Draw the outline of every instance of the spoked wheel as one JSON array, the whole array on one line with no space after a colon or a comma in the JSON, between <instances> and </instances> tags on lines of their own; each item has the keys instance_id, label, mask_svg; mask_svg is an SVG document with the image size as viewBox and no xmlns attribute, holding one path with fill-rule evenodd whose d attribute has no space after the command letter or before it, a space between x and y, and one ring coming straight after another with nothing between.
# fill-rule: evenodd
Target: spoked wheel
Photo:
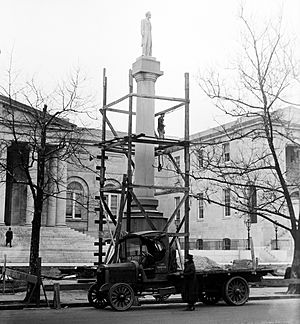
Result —
<instances>
[{"instance_id":1,"label":"spoked wheel","mask_svg":"<svg viewBox=\"0 0 300 324\"><path fill-rule=\"evenodd\" d=\"M199 297L200 301L205 304L208 305L214 305L218 303L221 298L221 296L220 295L216 293L202 292L202 293Z\"/></svg>"},{"instance_id":2,"label":"spoked wheel","mask_svg":"<svg viewBox=\"0 0 300 324\"><path fill-rule=\"evenodd\" d=\"M233 277L229 279L226 283L224 287L223 294L223 298L228 305L232 305L239 306L244 305L247 301L249 297L249 287L247 282L244 278L237 276L238 277Z\"/></svg>"},{"instance_id":3,"label":"spoked wheel","mask_svg":"<svg viewBox=\"0 0 300 324\"><path fill-rule=\"evenodd\" d=\"M89 288L88 293L88 300L90 304L94 307L98 309L104 309L108 304L107 296L107 292L104 292L100 291L100 286L96 283Z\"/></svg>"},{"instance_id":4,"label":"spoked wheel","mask_svg":"<svg viewBox=\"0 0 300 324\"><path fill-rule=\"evenodd\" d=\"M133 305L134 299L135 296L132 288L128 284L124 283L116 283L110 288L109 293L109 300L112 307L114 309L118 311L123 311L127 310Z\"/></svg>"}]
</instances>

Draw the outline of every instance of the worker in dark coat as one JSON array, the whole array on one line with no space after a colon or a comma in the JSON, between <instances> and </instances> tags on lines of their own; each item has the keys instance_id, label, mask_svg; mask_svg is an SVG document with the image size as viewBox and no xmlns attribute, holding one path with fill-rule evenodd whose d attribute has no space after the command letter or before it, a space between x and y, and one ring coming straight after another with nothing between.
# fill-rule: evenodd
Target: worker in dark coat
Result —
<instances>
[{"instance_id":1,"label":"worker in dark coat","mask_svg":"<svg viewBox=\"0 0 300 324\"><path fill-rule=\"evenodd\" d=\"M193 260L193 256L189 253L185 262L183 274L184 278L184 284L182 297L184 302L187 302L188 306L186 309L187 310L191 311L195 310L194 304L197 302L198 298L198 282L197 282L195 266Z\"/></svg>"},{"instance_id":2,"label":"worker in dark coat","mask_svg":"<svg viewBox=\"0 0 300 324\"><path fill-rule=\"evenodd\" d=\"M13 235L13 233L10 226L9 228L5 235L6 237L6 247L8 244L11 248L12 247L11 242L12 244Z\"/></svg>"}]
</instances>

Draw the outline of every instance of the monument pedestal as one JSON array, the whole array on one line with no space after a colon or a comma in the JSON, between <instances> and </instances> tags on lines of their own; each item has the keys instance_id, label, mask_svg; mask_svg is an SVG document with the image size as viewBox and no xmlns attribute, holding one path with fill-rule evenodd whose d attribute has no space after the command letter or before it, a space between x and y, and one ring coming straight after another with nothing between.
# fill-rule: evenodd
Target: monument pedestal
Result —
<instances>
[{"instance_id":1,"label":"monument pedestal","mask_svg":"<svg viewBox=\"0 0 300 324\"><path fill-rule=\"evenodd\" d=\"M167 218L164 218L162 212L157 211L158 203L158 199L152 198L154 199L139 199L140 204L142 205L148 216L151 221L157 230L163 230L164 227L167 221ZM130 219L130 231L132 232L141 231L152 230L146 219L143 214L138 207L133 201L132 205ZM126 230L127 213L126 212L122 223L123 230Z\"/></svg>"}]
</instances>

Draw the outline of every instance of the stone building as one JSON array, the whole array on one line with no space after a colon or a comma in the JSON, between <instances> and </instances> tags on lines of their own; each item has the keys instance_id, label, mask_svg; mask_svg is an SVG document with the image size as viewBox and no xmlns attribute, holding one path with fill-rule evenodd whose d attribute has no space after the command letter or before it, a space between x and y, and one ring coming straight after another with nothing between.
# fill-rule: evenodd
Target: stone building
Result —
<instances>
[{"instance_id":1,"label":"stone building","mask_svg":"<svg viewBox=\"0 0 300 324\"><path fill-rule=\"evenodd\" d=\"M99 195L99 187L97 166L101 162L96 158L100 151L97 144L101 141L101 130L80 128L66 120L57 118L47 136L47 142L49 147L61 145L58 137L62 134L61 128L76 130L76 139L74 136L67 139L71 145L73 140L77 142L77 150L75 156L61 157L59 151L47 162L46 171L48 178L47 189L51 190L55 186L57 192L50 194L43 204L42 227L69 227L84 233L90 234L96 237L98 236L95 220L98 216L94 209L99 202L95 200L95 196ZM33 199L22 164L31 162L31 153L30 148L36 140L31 133L37 129L29 123L31 116L41 112L19 102L0 96L0 132L1 136L0 143L1 147L0 184L0 226L30 226L33 218ZM126 172L125 157L108 152L106 166L106 186L114 186L119 185L122 179L122 174ZM113 213L117 213L119 198L116 194L107 194L107 202ZM32 180L36 181L37 163L35 159L30 170ZM107 139L112 137L111 133L107 132ZM18 145L14 142L17 138Z\"/></svg>"},{"instance_id":2,"label":"stone building","mask_svg":"<svg viewBox=\"0 0 300 324\"><path fill-rule=\"evenodd\" d=\"M245 139L227 140L237 132L237 126L245 132L253 130L257 127L257 120L248 118L229 123L194 134L190 136L192 143L190 153L191 163L190 232L190 248L194 249L193 253L201 253L201 255L209 256L217 261L226 262L235 258L251 258L251 254L247 253L249 235L252 239L256 254L260 262L281 262L288 263L292 261L293 242L289 232L281 227L276 226L263 218L257 217L253 223L249 222L248 214L230 208L233 198L228 185L219 185L214 187L214 193L210 192L212 199L220 204L210 202L202 197L207 194L208 184L203 180L194 179L200 171L202 175L206 172L205 163L205 156L214 156L215 162L219 158L219 163L230 164L247 157L254 152L264 152L266 144L264 140L258 136L256 140ZM296 143L300 136L300 110L291 106L280 111L281 118L288 123L277 124L277 138L275 139L277 154L287 180L291 187L292 199L296 215L299 215L299 191L297 187L299 183L300 160L299 155L299 147ZM171 194L165 197L160 197L159 207L165 215L178 204L182 195L178 194ZM175 186L182 184L182 178L174 171L159 178L161 182L167 181ZM183 151L172 151L173 157L182 168L184 163ZM177 216L177 224L182 219L184 211L182 206ZM294 144L286 137L282 134L288 134L296 140ZM275 178L266 172L262 179ZM171 165L166 163L165 167L172 169ZM203 143L212 143L207 145Z\"/></svg>"}]
</instances>

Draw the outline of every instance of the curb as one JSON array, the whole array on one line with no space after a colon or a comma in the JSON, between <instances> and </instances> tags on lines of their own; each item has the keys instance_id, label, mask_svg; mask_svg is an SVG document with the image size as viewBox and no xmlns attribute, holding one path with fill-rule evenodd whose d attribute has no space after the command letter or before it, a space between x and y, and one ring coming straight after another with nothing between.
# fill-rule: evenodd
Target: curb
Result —
<instances>
[{"instance_id":1,"label":"curb","mask_svg":"<svg viewBox=\"0 0 300 324\"><path fill-rule=\"evenodd\" d=\"M42 303L40 307L38 307L31 305L27 306L21 301L14 301L4 304L0 304L0 310L8 310L31 309L54 309L50 306L49 308L46 304ZM262 300L268 300L291 299L300 299L300 293L295 295L291 295L269 296L257 296L249 297L249 301ZM164 306L170 304L181 304L186 305L181 299L171 298L166 302L162 303L158 303L154 300L140 300L140 305L147 305ZM73 302L75 303L69 302L71 303L61 303L61 309L66 308L87 307L93 307L87 302ZM49 303L52 304L52 301Z\"/></svg>"}]
</instances>

